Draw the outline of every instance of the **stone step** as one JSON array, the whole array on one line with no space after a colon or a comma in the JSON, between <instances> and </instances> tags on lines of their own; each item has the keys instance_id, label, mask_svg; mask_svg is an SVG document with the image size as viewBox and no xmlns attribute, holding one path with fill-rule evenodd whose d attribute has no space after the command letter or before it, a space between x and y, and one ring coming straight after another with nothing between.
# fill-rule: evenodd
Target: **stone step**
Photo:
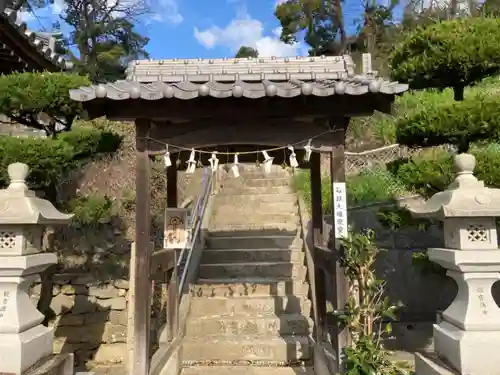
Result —
<instances>
[{"instance_id":1,"label":"stone step","mask_svg":"<svg viewBox=\"0 0 500 375\"><path fill-rule=\"evenodd\" d=\"M298 226L298 219L294 222L283 223L279 222L262 221L257 223L253 222L237 223L228 223L226 218L222 219L221 222L212 218L209 228L210 231L252 231L255 233L251 236L257 236L258 232L265 231L277 231L275 230L290 232L297 232Z\"/></svg>"},{"instance_id":2,"label":"stone step","mask_svg":"<svg viewBox=\"0 0 500 375\"><path fill-rule=\"evenodd\" d=\"M222 204L233 205L237 203L246 202L250 204L263 204L265 203L273 205L276 204L297 204L297 197L295 193L288 193L286 194L259 194L257 195L253 194L225 195L219 194L215 196L216 206Z\"/></svg>"},{"instance_id":3,"label":"stone step","mask_svg":"<svg viewBox=\"0 0 500 375\"><path fill-rule=\"evenodd\" d=\"M262 187L240 186L223 186L219 193L219 194L224 195L243 195L252 194L256 195L263 194L273 194L278 195L285 194L289 194L294 192L290 186L278 186Z\"/></svg>"},{"instance_id":4,"label":"stone step","mask_svg":"<svg viewBox=\"0 0 500 375\"><path fill-rule=\"evenodd\" d=\"M288 367L268 366L264 367L258 366L233 366L229 365L225 366L216 366L213 365L209 366L196 366L184 367L182 370L181 375L316 375L312 367Z\"/></svg>"},{"instance_id":5,"label":"stone step","mask_svg":"<svg viewBox=\"0 0 500 375\"><path fill-rule=\"evenodd\" d=\"M273 214L279 214L298 215L298 206L293 202L260 203L253 201L241 200L243 201L231 204L221 204L215 205L214 212L220 215L225 214L231 216L239 214L243 214L249 216Z\"/></svg>"},{"instance_id":6,"label":"stone step","mask_svg":"<svg viewBox=\"0 0 500 375\"><path fill-rule=\"evenodd\" d=\"M312 332L313 322L310 318L297 314L286 314L279 316L242 316L226 317L228 316L190 318L186 325L186 337L202 337L214 335L234 336L261 335L274 335L278 336L289 335L307 335Z\"/></svg>"},{"instance_id":7,"label":"stone step","mask_svg":"<svg viewBox=\"0 0 500 375\"><path fill-rule=\"evenodd\" d=\"M279 176L271 177L263 175L245 175L237 179L227 179L222 182L222 188L224 189L227 187L239 187L243 186L246 187L262 187L285 186L290 186L293 181L289 176Z\"/></svg>"},{"instance_id":8,"label":"stone step","mask_svg":"<svg viewBox=\"0 0 500 375\"><path fill-rule=\"evenodd\" d=\"M268 314L278 316L285 313L292 314L300 314L307 317L311 315L311 301L304 296L307 292L300 296L288 295L290 296L272 296L268 297L260 296L246 296L242 297L238 296L230 297L195 297L191 299L190 317L216 316L253 315L251 314L262 315Z\"/></svg>"},{"instance_id":9,"label":"stone step","mask_svg":"<svg viewBox=\"0 0 500 375\"><path fill-rule=\"evenodd\" d=\"M229 264L225 263L209 264L201 264L199 267L198 274L200 278L208 279L215 278L223 278L236 279L243 277L275 277L290 278L304 280L308 269L304 266L295 264L288 262L254 262L252 263L246 262L244 263L233 263Z\"/></svg>"},{"instance_id":10,"label":"stone step","mask_svg":"<svg viewBox=\"0 0 500 375\"><path fill-rule=\"evenodd\" d=\"M222 231L212 230L209 237L207 239L207 247L211 249L249 249L272 248L282 248L284 249L302 247L302 240L293 233L289 232L282 235L277 235L273 234L269 235L265 235L266 231L253 231L249 230L231 231L226 230ZM282 232L275 229L267 231L271 233ZM248 235L252 233L255 235Z\"/></svg>"},{"instance_id":11,"label":"stone step","mask_svg":"<svg viewBox=\"0 0 500 375\"><path fill-rule=\"evenodd\" d=\"M297 226L299 219L297 213L293 212L279 213L267 212L253 213L235 210L233 213L229 212L220 212L216 209L211 219L211 223L233 225L243 225L247 224L252 227L259 225L259 223L261 227L274 228L286 227L290 224Z\"/></svg>"},{"instance_id":12,"label":"stone step","mask_svg":"<svg viewBox=\"0 0 500 375\"><path fill-rule=\"evenodd\" d=\"M198 279L197 284L189 286L192 297L265 297L280 296L280 297L292 295L297 296L307 296L309 289L309 284L301 280L287 280L276 278L249 277L243 278L237 281L228 279Z\"/></svg>"},{"instance_id":13,"label":"stone step","mask_svg":"<svg viewBox=\"0 0 500 375\"><path fill-rule=\"evenodd\" d=\"M207 249L203 250L201 263L216 263L261 262L265 261L272 262L291 262L303 264L305 255L300 249L288 250L290 249L271 248L273 249Z\"/></svg>"},{"instance_id":14,"label":"stone step","mask_svg":"<svg viewBox=\"0 0 500 375\"><path fill-rule=\"evenodd\" d=\"M269 361L269 363L273 363L294 362L300 360L306 360L312 357L312 343L308 336L285 336L281 337L271 336L247 336L243 338L227 336L207 336L196 339L190 339L186 338L183 343L183 361L231 361L235 360L246 361Z\"/></svg>"}]
</instances>

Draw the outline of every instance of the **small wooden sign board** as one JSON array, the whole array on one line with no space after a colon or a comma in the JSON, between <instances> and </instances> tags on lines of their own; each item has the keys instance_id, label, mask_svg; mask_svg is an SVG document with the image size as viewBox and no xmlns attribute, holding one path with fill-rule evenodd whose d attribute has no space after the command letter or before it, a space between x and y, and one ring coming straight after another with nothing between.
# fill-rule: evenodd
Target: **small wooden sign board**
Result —
<instances>
[{"instance_id":1,"label":"small wooden sign board","mask_svg":"<svg viewBox=\"0 0 500 375\"><path fill-rule=\"evenodd\" d=\"M164 233L164 249L178 249L186 247L190 240L189 215L189 209L185 208L168 208L165 210Z\"/></svg>"}]
</instances>

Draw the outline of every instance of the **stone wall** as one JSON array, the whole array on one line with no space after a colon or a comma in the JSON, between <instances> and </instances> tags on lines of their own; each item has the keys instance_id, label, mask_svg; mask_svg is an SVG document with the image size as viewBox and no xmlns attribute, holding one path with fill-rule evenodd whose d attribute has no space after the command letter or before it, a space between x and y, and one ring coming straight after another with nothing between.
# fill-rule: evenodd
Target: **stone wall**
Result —
<instances>
[{"instance_id":1,"label":"stone wall","mask_svg":"<svg viewBox=\"0 0 500 375\"><path fill-rule=\"evenodd\" d=\"M56 327L55 332L54 353L75 353L75 365L79 368L83 368L87 362L119 363L123 361L126 351L127 309L128 281L123 279L101 282L93 274L56 274L53 279L53 296L50 307L54 315L49 324ZM32 288L32 297L37 302L40 296L41 285L37 283Z\"/></svg>"},{"instance_id":2,"label":"stone wall","mask_svg":"<svg viewBox=\"0 0 500 375\"><path fill-rule=\"evenodd\" d=\"M416 229L409 229L394 231L383 227L378 220L376 214L385 205L373 205L360 207L350 208L348 214L351 225L356 229L371 228L375 233L376 243L379 248L387 250L380 253L377 268L380 278L386 280L388 295L394 300L399 300L404 304L401 319L408 322L423 321L433 321L436 316L436 311L446 309L452 301L457 291L456 283L444 275L423 272L421 268L412 263L412 254L416 252L422 252L431 247L443 247L444 241L442 230L439 225L435 225L424 231ZM422 199L414 197L399 201L405 205L414 205L419 203ZM494 285L494 295L496 302L500 304L500 282Z\"/></svg>"}]
</instances>

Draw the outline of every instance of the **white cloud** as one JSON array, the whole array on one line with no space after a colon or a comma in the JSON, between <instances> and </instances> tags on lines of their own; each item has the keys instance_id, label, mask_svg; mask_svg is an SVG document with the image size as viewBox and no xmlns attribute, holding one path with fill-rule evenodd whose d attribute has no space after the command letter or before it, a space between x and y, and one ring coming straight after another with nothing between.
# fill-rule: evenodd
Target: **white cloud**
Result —
<instances>
[{"instance_id":1,"label":"white cloud","mask_svg":"<svg viewBox=\"0 0 500 375\"><path fill-rule=\"evenodd\" d=\"M213 26L204 30L200 30L195 27L194 32L195 37L201 45L208 49L214 48L216 45L227 46L234 54L242 46L248 46L257 49L260 56L266 57L273 56L279 57L288 56L293 56L304 53L303 46L299 43L292 45L285 44L279 40L280 28L273 30L272 35L268 36L264 35L264 26L261 21L252 18L245 12L240 12L236 19L233 19L229 24L222 28L218 26Z\"/></svg>"},{"instance_id":2,"label":"white cloud","mask_svg":"<svg viewBox=\"0 0 500 375\"><path fill-rule=\"evenodd\" d=\"M276 7L281 4L285 3L289 0L275 0L275 7Z\"/></svg>"},{"instance_id":3,"label":"white cloud","mask_svg":"<svg viewBox=\"0 0 500 375\"><path fill-rule=\"evenodd\" d=\"M155 7L155 11L152 17L153 20L159 22L166 21L172 24L177 25L183 22L184 19L182 15L179 11L179 6L176 0L159 0Z\"/></svg>"}]
</instances>

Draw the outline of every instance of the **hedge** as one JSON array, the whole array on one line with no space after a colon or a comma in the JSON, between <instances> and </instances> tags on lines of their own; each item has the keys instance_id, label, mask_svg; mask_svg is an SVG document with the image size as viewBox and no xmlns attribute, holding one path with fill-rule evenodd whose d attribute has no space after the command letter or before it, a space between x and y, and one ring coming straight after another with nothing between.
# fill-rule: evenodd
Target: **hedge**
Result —
<instances>
[{"instance_id":1,"label":"hedge","mask_svg":"<svg viewBox=\"0 0 500 375\"><path fill-rule=\"evenodd\" d=\"M392 175L403 185L405 189L422 195L428 197L440 191L445 190L455 177L455 173L453 169L453 156L445 151L437 151L424 156L418 156L414 157L410 160L406 159L396 161L389 164L388 168ZM485 185L492 188L500 188L500 144L494 144L484 145L478 144L473 146L470 151L476 158L476 166L474 174L479 179L485 182Z\"/></svg>"},{"instance_id":2,"label":"hedge","mask_svg":"<svg viewBox=\"0 0 500 375\"><path fill-rule=\"evenodd\" d=\"M396 135L398 143L413 147L417 146L422 147L435 146L445 144L454 144L459 146L462 152L467 151L469 144L479 140L500 141L500 101L498 95L486 95L473 97L460 102L437 104L431 106L418 112L402 117L397 123Z\"/></svg>"},{"instance_id":3,"label":"hedge","mask_svg":"<svg viewBox=\"0 0 500 375\"><path fill-rule=\"evenodd\" d=\"M121 140L119 136L112 133L87 126L75 127L72 131L62 134L57 138L18 138L7 136L0 136L0 187L5 188L9 182L7 171L8 165L14 162L23 162L31 168L28 178L29 187L35 190L47 191L54 188L57 184L71 172L79 168L97 154L105 152L114 152L119 147Z\"/></svg>"},{"instance_id":4,"label":"hedge","mask_svg":"<svg viewBox=\"0 0 500 375\"><path fill-rule=\"evenodd\" d=\"M455 87L456 100L461 100L460 95L464 87L479 81L483 78L500 72L500 18L470 18L466 17L442 22L419 28L412 32L400 43L395 46L390 56L391 77L395 80L409 83L411 88L419 89L433 87L438 88Z\"/></svg>"}]
</instances>

